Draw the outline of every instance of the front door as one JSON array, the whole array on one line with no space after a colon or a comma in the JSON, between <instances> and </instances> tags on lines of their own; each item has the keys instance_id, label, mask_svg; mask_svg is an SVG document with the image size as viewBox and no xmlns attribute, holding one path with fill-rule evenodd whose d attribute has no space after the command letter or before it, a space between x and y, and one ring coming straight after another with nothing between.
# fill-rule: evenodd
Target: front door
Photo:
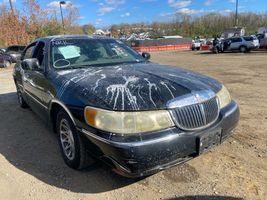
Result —
<instances>
[{"instance_id":1,"label":"front door","mask_svg":"<svg viewBox=\"0 0 267 200\"><path fill-rule=\"evenodd\" d=\"M43 61L44 59L44 43L40 42L39 42L31 49L27 49L25 54L24 59L33 58L37 58L40 66L40 69L36 70L32 69L29 69L24 67L24 86L27 97L27 99L32 110L45 120L47 120L47 116L48 110L47 106L44 103L43 98L46 85L46 79Z\"/></svg>"}]
</instances>

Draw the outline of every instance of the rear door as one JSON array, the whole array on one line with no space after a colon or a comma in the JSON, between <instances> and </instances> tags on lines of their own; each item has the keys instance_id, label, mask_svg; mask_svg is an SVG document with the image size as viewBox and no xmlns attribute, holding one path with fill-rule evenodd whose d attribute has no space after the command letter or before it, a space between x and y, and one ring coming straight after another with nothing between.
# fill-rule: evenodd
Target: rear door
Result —
<instances>
[{"instance_id":1,"label":"rear door","mask_svg":"<svg viewBox=\"0 0 267 200\"><path fill-rule=\"evenodd\" d=\"M238 50L239 48L242 44L242 39L239 37L235 37L237 38L231 38L231 41L230 50Z\"/></svg>"}]
</instances>

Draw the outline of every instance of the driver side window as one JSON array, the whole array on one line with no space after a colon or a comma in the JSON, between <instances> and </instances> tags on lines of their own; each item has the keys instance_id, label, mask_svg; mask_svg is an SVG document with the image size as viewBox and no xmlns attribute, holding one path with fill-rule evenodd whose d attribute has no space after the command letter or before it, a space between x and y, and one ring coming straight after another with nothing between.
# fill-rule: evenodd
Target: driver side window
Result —
<instances>
[{"instance_id":1,"label":"driver side window","mask_svg":"<svg viewBox=\"0 0 267 200\"><path fill-rule=\"evenodd\" d=\"M39 42L35 49L32 57L37 59L39 63L40 66L44 65L43 64L44 57L44 53L45 43L43 42Z\"/></svg>"},{"instance_id":2,"label":"driver side window","mask_svg":"<svg viewBox=\"0 0 267 200\"><path fill-rule=\"evenodd\" d=\"M35 44L32 45L28 47L27 48L24 52L22 58L22 60L32 58L34 49L35 48Z\"/></svg>"}]
</instances>

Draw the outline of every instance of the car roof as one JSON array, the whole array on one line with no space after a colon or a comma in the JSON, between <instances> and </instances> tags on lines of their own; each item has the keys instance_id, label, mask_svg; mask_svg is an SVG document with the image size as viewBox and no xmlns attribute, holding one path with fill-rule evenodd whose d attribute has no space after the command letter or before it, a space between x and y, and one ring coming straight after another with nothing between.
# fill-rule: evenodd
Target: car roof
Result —
<instances>
[{"instance_id":1,"label":"car roof","mask_svg":"<svg viewBox=\"0 0 267 200\"><path fill-rule=\"evenodd\" d=\"M7 49L9 48L18 47L24 47L25 49L26 45L10 45L12 46L8 46Z\"/></svg>"},{"instance_id":2,"label":"car roof","mask_svg":"<svg viewBox=\"0 0 267 200\"><path fill-rule=\"evenodd\" d=\"M41 38L36 39L35 41L43 41L47 42L52 41L58 39L113 39L115 38L105 37L107 36L91 35L93 36L87 35L56 35L52 36L49 36Z\"/></svg>"}]
</instances>

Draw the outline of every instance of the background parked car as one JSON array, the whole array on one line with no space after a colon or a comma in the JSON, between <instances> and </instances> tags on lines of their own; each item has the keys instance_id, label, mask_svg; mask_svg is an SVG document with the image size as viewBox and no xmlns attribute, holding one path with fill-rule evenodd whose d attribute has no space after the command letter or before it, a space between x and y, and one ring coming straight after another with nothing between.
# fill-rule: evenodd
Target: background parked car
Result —
<instances>
[{"instance_id":1,"label":"background parked car","mask_svg":"<svg viewBox=\"0 0 267 200\"><path fill-rule=\"evenodd\" d=\"M12 58L12 62L17 62L18 60L19 58L20 60L21 54L23 51L25 47L25 46L18 45L15 45L8 47L6 50L5 54L7 54L11 56Z\"/></svg>"},{"instance_id":2,"label":"background parked car","mask_svg":"<svg viewBox=\"0 0 267 200\"><path fill-rule=\"evenodd\" d=\"M5 68L11 66L12 62L12 57L11 56L4 53L1 53L0 51L0 68Z\"/></svg>"},{"instance_id":3,"label":"background parked car","mask_svg":"<svg viewBox=\"0 0 267 200\"><path fill-rule=\"evenodd\" d=\"M206 43L206 40L204 39L195 38L197 39L193 40L192 41L192 49L191 47L192 51L196 50L200 50L201 49L201 45Z\"/></svg>"},{"instance_id":4,"label":"background parked car","mask_svg":"<svg viewBox=\"0 0 267 200\"><path fill-rule=\"evenodd\" d=\"M6 49L4 48L0 48L0 53L5 53Z\"/></svg>"},{"instance_id":5,"label":"background parked car","mask_svg":"<svg viewBox=\"0 0 267 200\"><path fill-rule=\"evenodd\" d=\"M264 33L260 34L262 33L256 35L256 36L258 39L260 44L260 48L266 48L267 50L267 34L266 33L262 34Z\"/></svg>"},{"instance_id":6,"label":"background parked car","mask_svg":"<svg viewBox=\"0 0 267 200\"><path fill-rule=\"evenodd\" d=\"M223 46L224 51L238 51L242 52L242 53L251 51L251 50L259 48L259 41L257 37L255 36L243 36L239 37L235 37L229 38L223 41L224 47Z\"/></svg>"}]
</instances>

